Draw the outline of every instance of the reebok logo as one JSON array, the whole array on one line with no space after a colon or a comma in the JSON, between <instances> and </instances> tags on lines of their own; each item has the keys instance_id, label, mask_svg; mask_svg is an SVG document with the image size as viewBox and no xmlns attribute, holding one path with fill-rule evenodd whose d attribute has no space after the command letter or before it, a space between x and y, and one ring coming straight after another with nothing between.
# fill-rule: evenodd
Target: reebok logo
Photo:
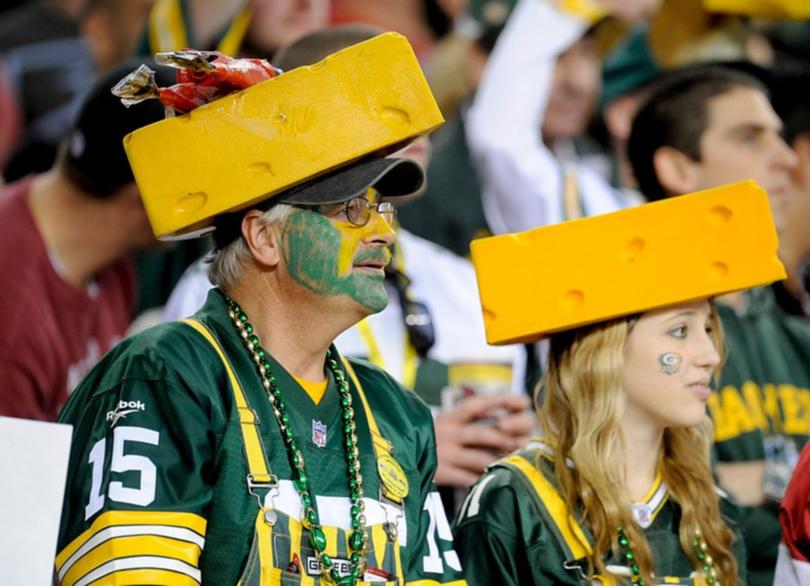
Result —
<instances>
[{"instance_id":1,"label":"reebok logo","mask_svg":"<svg viewBox=\"0 0 810 586\"><path fill-rule=\"evenodd\" d=\"M119 401L114 410L106 412L106 420L111 423L111 427L114 427L119 420L126 418L127 415L137 412L145 411L146 405L141 401Z\"/></svg>"}]
</instances>

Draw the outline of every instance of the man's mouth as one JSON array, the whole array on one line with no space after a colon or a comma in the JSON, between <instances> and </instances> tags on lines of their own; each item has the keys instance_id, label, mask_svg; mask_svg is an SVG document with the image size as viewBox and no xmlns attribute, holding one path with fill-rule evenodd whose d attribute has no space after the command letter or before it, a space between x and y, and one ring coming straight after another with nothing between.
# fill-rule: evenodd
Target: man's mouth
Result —
<instances>
[{"instance_id":1,"label":"man's mouth","mask_svg":"<svg viewBox=\"0 0 810 586\"><path fill-rule=\"evenodd\" d=\"M384 275L385 268L390 262L391 254L387 251L370 254L362 254L353 262L353 269L376 274Z\"/></svg>"}]
</instances>

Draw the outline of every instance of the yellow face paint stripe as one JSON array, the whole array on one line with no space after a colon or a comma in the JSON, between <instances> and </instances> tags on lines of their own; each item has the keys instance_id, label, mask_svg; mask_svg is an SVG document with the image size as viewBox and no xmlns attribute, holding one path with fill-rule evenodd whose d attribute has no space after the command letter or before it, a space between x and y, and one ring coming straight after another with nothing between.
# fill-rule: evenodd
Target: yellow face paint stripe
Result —
<instances>
[{"instance_id":1,"label":"yellow face paint stripe","mask_svg":"<svg viewBox=\"0 0 810 586\"><path fill-rule=\"evenodd\" d=\"M109 527L128 525L163 525L190 529L201 536L205 536L206 526L206 520L202 517L193 513L173 512L138 511L108 511L99 516L90 527L78 536L59 553L56 559L57 568L61 567L73 554L97 533Z\"/></svg>"},{"instance_id":2,"label":"yellow face paint stripe","mask_svg":"<svg viewBox=\"0 0 810 586\"><path fill-rule=\"evenodd\" d=\"M179 560L197 568L201 549L196 544L160 536L132 536L114 538L103 542L74 563L61 579L63 585L73 584L81 578L100 566L116 559L140 556L156 556Z\"/></svg>"},{"instance_id":3,"label":"yellow face paint stripe","mask_svg":"<svg viewBox=\"0 0 810 586\"><path fill-rule=\"evenodd\" d=\"M341 240L338 255L338 277L344 277L350 272L356 252L360 243L370 232L369 227L374 223L370 220L366 226L360 227L354 225L347 221L337 220L332 219L333 225L341 233Z\"/></svg>"},{"instance_id":4,"label":"yellow face paint stripe","mask_svg":"<svg viewBox=\"0 0 810 586\"><path fill-rule=\"evenodd\" d=\"M592 549L590 543L569 511L567 505L556 490L537 468L518 455L506 457L503 461L517 469L527 478L537 493L569 548L573 556L577 559L592 556Z\"/></svg>"},{"instance_id":5,"label":"yellow face paint stripe","mask_svg":"<svg viewBox=\"0 0 810 586\"><path fill-rule=\"evenodd\" d=\"M329 219L342 236L338 256L338 277L344 277L349 273L360 243L371 235L390 234L395 234L395 229L385 221L381 215L373 211L366 226L359 227L346 220L331 218ZM372 202L378 202L380 198L379 194L373 187L366 192L366 198Z\"/></svg>"},{"instance_id":6,"label":"yellow face paint stripe","mask_svg":"<svg viewBox=\"0 0 810 586\"><path fill-rule=\"evenodd\" d=\"M199 586L200 583L188 576L167 570L151 569L140 569L138 570L126 570L117 572L112 575L108 575L92 582L87 586L106 586L110 584L114 577L114 584L117 586L132 586L148 584L159 584L167 586Z\"/></svg>"},{"instance_id":7,"label":"yellow face paint stripe","mask_svg":"<svg viewBox=\"0 0 810 586\"><path fill-rule=\"evenodd\" d=\"M149 38L151 52L157 52L178 50L188 47L188 42L184 22L179 0L157 0L149 15Z\"/></svg>"}]
</instances>

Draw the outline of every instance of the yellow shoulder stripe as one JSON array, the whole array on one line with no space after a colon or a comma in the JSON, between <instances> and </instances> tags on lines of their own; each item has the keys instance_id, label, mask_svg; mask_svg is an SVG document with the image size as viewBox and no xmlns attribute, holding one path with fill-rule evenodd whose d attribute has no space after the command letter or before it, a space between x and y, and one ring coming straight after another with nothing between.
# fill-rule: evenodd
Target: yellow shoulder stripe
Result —
<instances>
[{"instance_id":1,"label":"yellow shoulder stripe","mask_svg":"<svg viewBox=\"0 0 810 586\"><path fill-rule=\"evenodd\" d=\"M203 547L207 521L199 515L181 512L135 511L108 511L99 516L90 527L78 536L59 553L56 559L57 571L63 575L75 562L100 544L117 536L158 535L189 542L199 549Z\"/></svg>"},{"instance_id":2,"label":"yellow shoulder stripe","mask_svg":"<svg viewBox=\"0 0 810 586\"><path fill-rule=\"evenodd\" d=\"M518 469L529 481L552 518L552 519L575 559L579 559L592 556L592 549L589 541L584 534L580 526L570 513L565 502L557 491L538 469L519 455L514 455L505 458L501 461Z\"/></svg>"}]
</instances>

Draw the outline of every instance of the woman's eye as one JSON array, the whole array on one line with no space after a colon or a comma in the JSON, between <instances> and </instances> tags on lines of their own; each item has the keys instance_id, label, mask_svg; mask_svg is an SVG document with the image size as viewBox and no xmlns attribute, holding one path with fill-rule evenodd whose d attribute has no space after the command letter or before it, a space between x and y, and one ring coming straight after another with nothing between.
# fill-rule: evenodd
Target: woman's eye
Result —
<instances>
[{"instance_id":1,"label":"woman's eye","mask_svg":"<svg viewBox=\"0 0 810 586\"><path fill-rule=\"evenodd\" d=\"M669 334L677 338L686 338L687 330L686 326L679 326L670 330Z\"/></svg>"}]
</instances>

